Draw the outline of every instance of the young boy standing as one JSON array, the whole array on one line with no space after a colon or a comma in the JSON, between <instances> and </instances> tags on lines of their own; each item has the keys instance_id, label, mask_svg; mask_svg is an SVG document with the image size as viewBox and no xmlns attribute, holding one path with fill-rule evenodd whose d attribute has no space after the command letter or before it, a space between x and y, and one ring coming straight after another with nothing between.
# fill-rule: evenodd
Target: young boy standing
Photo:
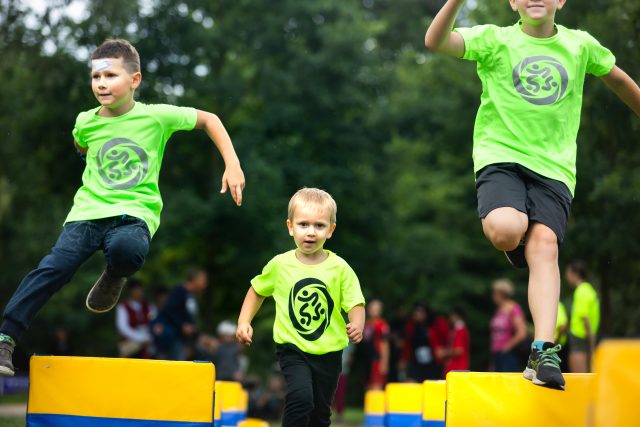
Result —
<instances>
[{"instance_id":1,"label":"young boy standing","mask_svg":"<svg viewBox=\"0 0 640 427\"><path fill-rule=\"evenodd\" d=\"M159 226L162 203L158 185L159 173L166 142L173 133L179 130L203 129L216 145L225 162L226 169L222 178L222 193L229 189L236 205L241 206L244 176L230 138L220 120L213 114L195 109L165 105L148 105L134 101L134 94L141 82L140 59L136 50L127 40L107 40L92 53L91 88L100 106L78 115L73 131L74 143L78 151L86 157L83 185L78 191L57 242L50 253L23 280L6 307L0 329L0 375L14 375L12 356L16 342L25 331L42 306L65 284L69 282L79 267L97 250L103 250L106 260L106 268L89 293L86 302L87 308L96 313L106 312L115 306L127 278L141 268L148 251L150 240Z\"/></svg>"},{"instance_id":2,"label":"young boy standing","mask_svg":"<svg viewBox=\"0 0 640 427\"><path fill-rule=\"evenodd\" d=\"M287 226L297 248L274 257L252 281L240 312L236 337L242 344L251 345L253 336L251 322L266 297L273 296L276 306L276 315L273 334L280 366L288 387L282 426L330 426L330 406L341 369L341 355L348 342L359 343L362 339L365 317L364 300L357 277L347 263L337 255L323 248L325 241L331 237L336 227L336 203L328 193L318 189L306 188L299 191L291 198L288 209ZM345 325L341 310L348 313L349 323Z\"/></svg>"},{"instance_id":3,"label":"young boy standing","mask_svg":"<svg viewBox=\"0 0 640 427\"><path fill-rule=\"evenodd\" d=\"M565 382L559 368L559 346L553 344L560 287L560 274L558 264L558 247L564 236L575 186L576 174L576 138L579 126L583 85L586 73L600 77L636 114L640 115L640 87L615 64L615 56L586 32L568 29L555 23L555 13L565 5L566 0L509 0L512 9L520 14L520 21L509 27L484 25L453 30L455 19L465 0L448 0L428 28L425 39L426 47L437 52L477 62L479 76L483 84L481 103L475 123L473 156L478 196L478 209L485 235L498 250L505 251L512 265L529 269L529 303L535 327L535 338L524 376L536 384L564 390Z\"/></svg>"}]
</instances>

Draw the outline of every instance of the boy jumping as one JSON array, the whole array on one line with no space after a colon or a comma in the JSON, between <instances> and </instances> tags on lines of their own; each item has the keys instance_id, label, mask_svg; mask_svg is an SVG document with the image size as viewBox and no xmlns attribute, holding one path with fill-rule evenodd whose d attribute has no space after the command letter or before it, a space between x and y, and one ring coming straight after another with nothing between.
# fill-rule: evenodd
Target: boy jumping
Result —
<instances>
[{"instance_id":1,"label":"boy jumping","mask_svg":"<svg viewBox=\"0 0 640 427\"><path fill-rule=\"evenodd\" d=\"M225 162L226 169L222 178L222 193L229 189L236 204L241 206L244 176L230 138L221 122L214 114L189 108L166 105L149 105L134 101L134 94L141 82L140 60L137 50L126 40L107 40L92 53L91 88L100 105L78 115L73 131L74 143L78 151L87 157L83 183L75 196L73 206L67 217L62 231L50 254L43 258L38 267L25 277L6 307L0 327L0 375L14 375L12 356L16 342L26 330L42 306L64 285L69 282L81 264L97 251L103 250L106 260L106 268L89 293L86 302L87 309L99 313L106 312L115 306L127 278L141 268L148 252L150 240L159 226L162 203L158 185L159 174L166 142L177 130L203 129L216 145Z\"/></svg>"},{"instance_id":2,"label":"boy jumping","mask_svg":"<svg viewBox=\"0 0 640 427\"><path fill-rule=\"evenodd\" d=\"M478 201L478 210L484 233L497 250L504 251L514 267L529 268L529 304L535 327L535 337L524 376L535 384L564 390L565 382L560 369L559 346L553 343L560 288L560 274L558 264L558 247L564 237L576 182L576 138L579 127L583 85L586 73L597 76L636 113L640 116L640 88L628 75L615 65L615 56L586 32L568 29L554 23L556 11L565 5L566 0L509 0L512 9L520 14L520 21L509 27L483 25L453 30L453 24L465 0L448 0L428 28L425 39L426 47L437 52L477 62L478 74L483 84L481 102L475 123L473 155Z\"/></svg>"},{"instance_id":3,"label":"boy jumping","mask_svg":"<svg viewBox=\"0 0 640 427\"><path fill-rule=\"evenodd\" d=\"M280 366L288 388L282 425L293 427L330 425L331 404L341 370L342 360L341 354L348 342L359 343L362 339L365 317L364 300L356 274L343 259L331 252L323 249L325 241L331 237L336 227L336 203L329 194L319 189L305 188L297 192L289 202L287 226L297 248L276 256L264 268L261 274L253 279L244 301L239 317L236 336L240 342L248 345L252 344L253 332L251 322L266 297L273 296L276 304L276 315L273 334ZM349 323L345 325L341 310L348 313Z\"/></svg>"}]
</instances>

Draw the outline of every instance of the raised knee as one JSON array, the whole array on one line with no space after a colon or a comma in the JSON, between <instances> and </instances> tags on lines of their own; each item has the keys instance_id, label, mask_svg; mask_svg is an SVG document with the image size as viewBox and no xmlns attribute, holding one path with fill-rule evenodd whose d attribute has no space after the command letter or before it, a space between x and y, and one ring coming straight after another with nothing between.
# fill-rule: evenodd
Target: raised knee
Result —
<instances>
[{"instance_id":1,"label":"raised knee","mask_svg":"<svg viewBox=\"0 0 640 427\"><path fill-rule=\"evenodd\" d=\"M484 226L485 234L497 250L506 251L515 249L519 244L523 234L523 232L516 227L501 225L503 224L495 224L489 223Z\"/></svg>"},{"instance_id":2,"label":"raised knee","mask_svg":"<svg viewBox=\"0 0 640 427\"><path fill-rule=\"evenodd\" d=\"M132 275L142 267L144 263L148 245L143 242L127 242L129 243L119 242L114 244L109 248L108 257L108 267L111 274L117 277L123 277Z\"/></svg>"}]
</instances>

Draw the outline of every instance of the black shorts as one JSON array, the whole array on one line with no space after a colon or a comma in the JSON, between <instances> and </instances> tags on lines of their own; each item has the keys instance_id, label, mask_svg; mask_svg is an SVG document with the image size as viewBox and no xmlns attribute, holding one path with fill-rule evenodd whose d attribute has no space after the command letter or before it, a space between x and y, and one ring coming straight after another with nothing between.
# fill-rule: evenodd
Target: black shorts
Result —
<instances>
[{"instance_id":1,"label":"black shorts","mask_svg":"<svg viewBox=\"0 0 640 427\"><path fill-rule=\"evenodd\" d=\"M476 173L476 183L478 203L478 213L480 218L484 218L493 210L503 207L510 207L526 214L531 222L538 222L545 225L554 231L560 244L563 240L569 217L572 200L572 195L568 187L563 182L544 177L516 163L497 163L485 167Z\"/></svg>"}]
</instances>

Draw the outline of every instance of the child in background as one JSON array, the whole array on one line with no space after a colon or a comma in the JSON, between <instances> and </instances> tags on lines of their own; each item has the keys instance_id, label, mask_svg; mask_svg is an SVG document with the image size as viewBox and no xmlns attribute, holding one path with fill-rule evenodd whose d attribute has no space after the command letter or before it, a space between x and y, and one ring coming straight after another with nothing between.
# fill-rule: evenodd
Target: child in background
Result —
<instances>
[{"instance_id":1,"label":"child in background","mask_svg":"<svg viewBox=\"0 0 640 427\"><path fill-rule=\"evenodd\" d=\"M345 261L337 255L323 248L327 239L331 238L336 226L337 204L327 192L312 188L305 188L297 192L290 200L286 224L297 248L276 256L264 268L261 274L252 280L239 316L236 337L242 344L251 345L253 337L251 322L266 297L273 296L276 306L276 315L273 332L280 367L287 385L287 392L282 425L288 427L330 425L331 410L330 405L335 392L342 365L342 351L350 342L359 343L362 339L365 318L364 299L357 276ZM346 325L342 314L343 309L347 314L350 321Z\"/></svg>"}]
</instances>

